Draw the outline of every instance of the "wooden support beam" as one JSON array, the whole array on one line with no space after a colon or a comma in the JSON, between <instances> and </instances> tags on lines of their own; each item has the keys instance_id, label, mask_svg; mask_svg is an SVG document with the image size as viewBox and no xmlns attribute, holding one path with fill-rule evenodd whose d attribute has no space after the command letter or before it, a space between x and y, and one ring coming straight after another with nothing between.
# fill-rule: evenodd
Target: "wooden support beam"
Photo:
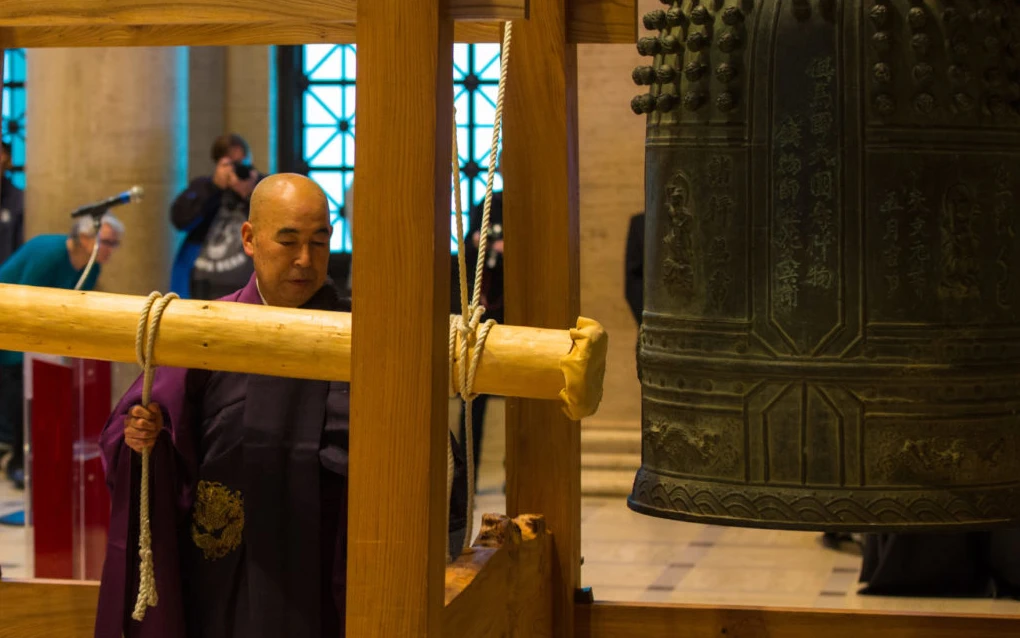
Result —
<instances>
[{"instance_id":1,"label":"wooden support beam","mask_svg":"<svg viewBox=\"0 0 1020 638\"><path fill-rule=\"evenodd\" d=\"M56 636L75 637L93 636L99 590L98 583L94 581L32 580L5 580L0 580L0 635L22 638L48 638Z\"/></svg>"},{"instance_id":2,"label":"wooden support beam","mask_svg":"<svg viewBox=\"0 0 1020 638\"><path fill-rule=\"evenodd\" d=\"M567 42L566 0L532 0L530 21L513 24L513 42L508 75L503 163L504 177L505 297L507 321L545 327L574 323L580 310L579 267L577 96L577 48ZM574 636L574 593L580 582L580 427L551 404L526 400L509 400L506 409L507 465L507 508L511 517L526 512L541 512L555 536L553 588L555 636Z\"/></svg>"},{"instance_id":3,"label":"wooden support beam","mask_svg":"<svg viewBox=\"0 0 1020 638\"><path fill-rule=\"evenodd\" d=\"M175 300L166 307L154 353L155 365L251 373L294 378L347 381L352 379L352 314L193 300ZM135 342L138 316L145 303L145 297L0 284L0 349L132 363L136 361ZM559 360L577 347L569 331L499 325L491 329L477 372L475 390L488 394L558 400L566 381ZM588 370L598 382L590 387L596 393L602 386L597 374L605 359L590 359ZM412 333L417 321L410 321L396 332ZM458 379L460 360L451 371L452 379ZM586 395L580 403L592 404ZM443 314L444 327L449 318Z\"/></svg>"},{"instance_id":4,"label":"wooden support beam","mask_svg":"<svg viewBox=\"0 0 1020 638\"><path fill-rule=\"evenodd\" d=\"M335 44L354 43L355 26L346 22L285 21L253 24L223 23L152 25L120 24L0 27L0 46L11 48L115 47L203 46L264 45L295 45L325 43Z\"/></svg>"},{"instance_id":5,"label":"wooden support beam","mask_svg":"<svg viewBox=\"0 0 1020 638\"><path fill-rule=\"evenodd\" d=\"M756 638L857 638L870 635L885 638L1012 638L1020 634L1020 620L1017 616L879 612L866 610L830 610L610 602L576 606L576 638L718 638L723 637ZM96 581L2 580L0 586L0 635L24 638L92 636L99 589ZM508 601L514 599L509 588L500 585L500 576L510 573L512 561L508 550L481 548L459 559L446 570L446 604L444 614L451 628L471 627L456 623L473 622L470 617L500 615L511 606L505 601L495 609L480 607L472 614L466 611L471 601L499 599L504 590ZM468 632L458 634L446 633L447 638L494 635ZM521 566L534 565L534 560L523 555L515 563ZM539 638L546 634L524 632L516 634L494 633ZM541 577L529 582L542 583Z\"/></svg>"},{"instance_id":6,"label":"wooden support beam","mask_svg":"<svg viewBox=\"0 0 1020 638\"><path fill-rule=\"evenodd\" d=\"M495 636L515 636L531 638L552 638L551 589L551 537L541 516L525 515L513 520L498 514L486 514L483 518L482 528L472 548L458 558L446 571L445 605L443 635L448 638Z\"/></svg>"},{"instance_id":7,"label":"wooden support beam","mask_svg":"<svg viewBox=\"0 0 1020 638\"><path fill-rule=\"evenodd\" d=\"M484 516L483 524L474 546L445 569L445 593L442 635L446 638L494 636L517 636L529 638L551 638L550 560L551 537L541 516L527 515L514 520L498 513ZM57 636L92 636L99 589L96 581L4 580L0 582L0 635L33 638Z\"/></svg>"},{"instance_id":8,"label":"wooden support beam","mask_svg":"<svg viewBox=\"0 0 1020 638\"><path fill-rule=\"evenodd\" d=\"M567 41L571 43L635 43L637 39L637 0L569 0L567 12Z\"/></svg>"},{"instance_id":9,"label":"wooden support beam","mask_svg":"<svg viewBox=\"0 0 1020 638\"><path fill-rule=\"evenodd\" d=\"M223 22L212 19L196 23L98 21L39 25L34 22L42 17L19 16L17 21L5 12L7 5L0 1L0 47L17 48L76 47L269 45L336 44L351 44L355 42L355 26L353 21L315 18L303 15L296 18L288 15L252 22ZM636 41L636 0L570 0L566 37L570 43L632 43ZM464 43L492 43L500 41L500 22L458 19L454 27L454 41ZM508 0L509 4L500 10L507 19L513 19L520 3L527 11L527 0ZM451 11L464 15L471 9L455 5Z\"/></svg>"},{"instance_id":10,"label":"wooden support beam","mask_svg":"<svg viewBox=\"0 0 1020 638\"><path fill-rule=\"evenodd\" d=\"M452 58L452 22L442 17L443 0L370 0L357 3L358 87L356 102L358 129L355 169L359 209L375 211L371 217L357 216L353 226L353 326L351 423L350 458L347 595L347 635L362 638L437 638L441 635L447 530L446 478L448 434L448 361L450 256L449 243L453 109Z\"/></svg>"},{"instance_id":11,"label":"wooden support beam","mask_svg":"<svg viewBox=\"0 0 1020 638\"><path fill-rule=\"evenodd\" d=\"M0 25L14 27L84 25L106 25L241 24L295 22L356 22L359 3L355 0L249 0L241 3L230 0L3 0L0 4ZM528 0L445 0L443 18L461 21L501 21L527 18ZM407 13L407 4L398 9L398 13Z\"/></svg>"},{"instance_id":12,"label":"wooden support beam","mask_svg":"<svg viewBox=\"0 0 1020 638\"><path fill-rule=\"evenodd\" d=\"M200 46L337 44L355 44L355 25L347 22L319 22L289 21L284 22L241 24L161 25L73 25L53 27L0 27L0 47L10 48ZM454 27L454 41L462 43L499 42L499 23L487 22L457 22Z\"/></svg>"},{"instance_id":13,"label":"wooden support beam","mask_svg":"<svg viewBox=\"0 0 1020 638\"><path fill-rule=\"evenodd\" d=\"M853 610L826 610L598 602L593 604L577 606L577 638L718 638L722 636L745 638L858 638L862 636L873 636L885 638L1011 638L1020 635L1020 617L980 615L918 614Z\"/></svg>"}]
</instances>

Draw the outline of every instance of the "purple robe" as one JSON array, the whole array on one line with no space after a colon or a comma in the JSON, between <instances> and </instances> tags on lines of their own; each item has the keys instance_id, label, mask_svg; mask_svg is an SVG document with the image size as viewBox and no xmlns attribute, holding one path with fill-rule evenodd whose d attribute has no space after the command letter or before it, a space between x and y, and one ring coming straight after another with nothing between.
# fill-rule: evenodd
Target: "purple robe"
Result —
<instances>
[{"instance_id":1,"label":"purple robe","mask_svg":"<svg viewBox=\"0 0 1020 638\"><path fill-rule=\"evenodd\" d=\"M122 440L126 412L141 401L141 380L136 381L115 408L100 437L104 466L111 494L112 512L95 629L96 638L231 636L312 638L343 635L345 599L348 419L348 383L300 380L232 373L160 368L155 376L151 399L162 407L165 427L151 453L150 511L155 575L159 600L140 623L130 618L138 588L138 515L140 459ZM350 310L329 283L304 308ZM253 276L247 286L223 300L261 304Z\"/></svg>"}]
</instances>

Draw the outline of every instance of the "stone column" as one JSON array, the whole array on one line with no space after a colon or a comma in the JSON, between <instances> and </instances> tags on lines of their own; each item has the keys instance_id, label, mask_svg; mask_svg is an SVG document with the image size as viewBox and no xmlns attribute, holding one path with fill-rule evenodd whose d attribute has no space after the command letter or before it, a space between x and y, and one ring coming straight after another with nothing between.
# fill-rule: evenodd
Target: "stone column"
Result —
<instances>
[{"instance_id":1,"label":"stone column","mask_svg":"<svg viewBox=\"0 0 1020 638\"><path fill-rule=\"evenodd\" d=\"M211 146L215 138L227 131L226 116L226 71L227 47L191 47L189 51L189 139L187 176L189 180L211 174L213 165L210 155Z\"/></svg>"},{"instance_id":2,"label":"stone column","mask_svg":"<svg viewBox=\"0 0 1020 638\"><path fill-rule=\"evenodd\" d=\"M249 142L255 166L266 174L276 172L277 148L276 124L277 114L276 48L267 46L235 46L227 48L226 61L226 81L225 120L227 130L239 134Z\"/></svg>"},{"instance_id":3,"label":"stone column","mask_svg":"<svg viewBox=\"0 0 1020 638\"><path fill-rule=\"evenodd\" d=\"M630 217L644 208L644 154L645 118L633 115L629 104L637 89L630 76L634 67L644 63L633 45L578 45L579 151L581 256L581 311L586 316L597 318L611 335L602 403L597 415L585 420L582 427L582 494L623 496L629 493L640 462L641 390L636 371L635 348L638 330L624 298L624 258ZM638 20L644 12L663 6L657 0L639 0Z\"/></svg>"},{"instance_id":4,"label":"stone column","mask_svg":"<svg viewBox=\"0 0 1020 638\"><path fill-rule=\"evenodd\" d=\"M71 224L69 213L80 205L119 193L137 183L145 189L144 201L114 209L127 228L123 244L110 263L104 268L97 288L104 291L141 295L168 288L175 237L169 218L169 205L185 183L188 154L188 53L186 48L30 49L27 58L27 76L26 229L28 237L43 233L67 233ZM115 365L113 387L118 396L138 373L136 365Z\"/></svg>"}]
</instances>

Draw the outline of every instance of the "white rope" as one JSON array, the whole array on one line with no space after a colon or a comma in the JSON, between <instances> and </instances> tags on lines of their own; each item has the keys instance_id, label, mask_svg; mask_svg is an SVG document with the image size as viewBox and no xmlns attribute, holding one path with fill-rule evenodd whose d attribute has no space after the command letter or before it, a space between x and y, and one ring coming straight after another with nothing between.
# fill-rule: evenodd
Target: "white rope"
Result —
<instances>
[{"instance_id":1,"label":"white rope","mask_svg":"<svg viewBox=\"0 0 1020 638\"><path fill-rule=\"evenodd\" d=\"M140 510L139 555L141 560L140 569L139 590L132 618L140 622L144 619L147 607L155 607L158 603L151 544L151 524L149 512L149 468L150 448L142 452L141 465ZM155 343L162 315L169 302L178 297L174 292L164 296L157 292L151 292L141 311L136 333L136 357L143 370L142 405L147 409L150 402L155 369L153 364Z\"/></svg>"},{"instance_id":2,"label":"white rope","mask_svg":"<svg viewBox=\"0 0 1020 638\"><path fill-rule=\"evenodd\" d=\"M473 427L472 406L476 395L473 390L475 378L489 332L496 322L491 319L479 325L486 309L481 303L481 292L490 223L490 216L501 126L506 82L512 37L512 22L507 22L504 29L497 96L482 218L479 234L478 254L472 295L469 301L466 273L465 236L463 228L459 157L455 108L453 132L453 171L460 284L461 315L451 315L450 344L449 350L451 370L457 360L456 341L460 335L460 367L454 390L464 400L465 422L464 442L467 462L467 485L466 526L463 549L470 547L472 542L475 492L474 477ZM447 503L452 495L452 482L448 480Z\"/></svg>"},{"instance_id":3,"label":"white rope","mask_svg":"<svg viewBox=\"0 0 1020 638\"><path fill-rule=\"evenodd\" d=\"M76 291L80 290L88 277L95 263L100 246L99 228L97 228L95 236L95 243L88 262L73 290Z\"/></svg>"}]
</instances>

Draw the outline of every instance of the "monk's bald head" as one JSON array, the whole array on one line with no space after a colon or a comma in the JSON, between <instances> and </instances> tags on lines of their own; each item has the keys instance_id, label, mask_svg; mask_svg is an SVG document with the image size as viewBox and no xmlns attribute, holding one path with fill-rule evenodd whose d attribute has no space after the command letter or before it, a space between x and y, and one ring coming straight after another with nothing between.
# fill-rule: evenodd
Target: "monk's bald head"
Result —
<instances>
[{"instance_id":1,"label":"monk's bald head","mask_svg":"<svg viewBox=\"0 0 1020 638\"><path fill-rule=\"evenodd\" d=\"M263 179L253 191L250 201L249 220L257 231L261 226L270 225L289 210L294 208L311 209L307 212L317 211L327 224L329 218L328 203L325 193L314 181L302 175L290 173L270 175Z\"/></svg>"},{"instance_id":2,"label":"monk's bald head","mask_svg":"<svg viewBox=\"0 0 1020 638\"><path fill-rule=\"evenodd\" d=\"M242 237L246 251L253 259L260 291L269 305L300 307L322 286L326 278L329 256L329 242L332 230L329 220L328 202L322 189L309 178L295 174L278 174L264 178L251 195L249 219L242 229Z\"/></svg>"}]
</instances>

